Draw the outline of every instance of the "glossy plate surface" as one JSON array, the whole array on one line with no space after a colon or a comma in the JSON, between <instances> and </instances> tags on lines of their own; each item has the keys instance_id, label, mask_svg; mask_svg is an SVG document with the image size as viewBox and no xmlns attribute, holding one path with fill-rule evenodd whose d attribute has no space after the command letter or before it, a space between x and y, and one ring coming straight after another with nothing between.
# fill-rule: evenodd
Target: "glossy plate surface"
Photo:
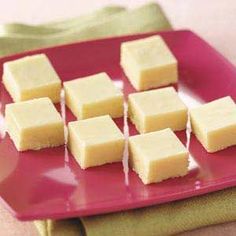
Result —
<instances>
[{"instance_id":1,"label":"glossy plate surface","mask_svg":"<svg viewBox=\"0 0 236 236\"><path fill-rule=\"evenodd\" d=\"M85 170L81 170L72 156L66 152L64 147L55 148L38 151L17 152L8 135L4 136L3 117L5 104L13 102L3 87L1 82L0 93L1 110L0 117L1 130L0 147L0 194L1 200L16 217L22 220L29 220L43 218L63 218L105 213L152 205L190 197L218 190L236 185L236 147L232 147L214 154L208 154L192 134L190 141L191 160L189 173L186 177L172 179L156 184L145 186L133 171L129 170L128 176L124 174L122 163L118 164L110 164ZM189 31L159 32L179 61L179 76L178 93L189 107L221 97L230 95L236 100L236 69L222 56L196 35ZM115 80L117 85L122 87L126 95L134 90L125 77L119 65L120 46L121 42L145 37L153 34L145 34L141 35L130 36L85 42L34 51L20 54L6 58L0 59L0 77L2 73L2 64L6 61L42 52L47 54L62 80L65 81L99 72L106 71ZM66 109L66 121L75 120L70 111ZM186 132L177 133L183 143L186 143ZM123 128L123 119L115 120L122 130ZM136 130L130 125L130 135L135 134ZM57 106L59 111L63 110L63 104ZM128 177L128 184L124 180Z\"/></svg>"}]
</instances>

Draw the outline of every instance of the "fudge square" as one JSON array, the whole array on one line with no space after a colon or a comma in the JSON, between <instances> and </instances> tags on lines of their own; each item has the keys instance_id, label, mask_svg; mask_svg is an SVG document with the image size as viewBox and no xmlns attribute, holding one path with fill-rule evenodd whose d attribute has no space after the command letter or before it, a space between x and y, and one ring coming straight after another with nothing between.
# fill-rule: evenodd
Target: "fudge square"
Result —
<instances>
[{"instance_id":1,"label":"fudge square","mask_svg":"<svg viewBox=\"0 0 236 236\"><path fill-rule=\"evenodd\" d=\"M160 130L166 128L170 128L175 131L182 130L186 128L187 118L187 108L181 100L173 87L168 87L166 88L158 89L142 92L130 94L128 98L129 112L129 117L135 125L137 130L141 133L145 133Z\"/></svg>"},{"instance_id":2,"label":"fudge square","mask_svg":"<svg viewBox=\"0 0 236 236\"><path fill-rule=\"evenodd\" d=\"M122 133L108 114L104 116L96 117L78 121L70 122L68 126L69 135L68 142L68 146L70 151L78 162L82 169L85 169L89 167L102 165L107 163L118 162L122 161L124 146L124 137Z\"/></svg>"},{"instance_id":3,"label":"fudge square","mask_svg":"<svg viewBox=\"0 0 236 236\"><path fill-rule=\"evenodd\" d=\"M197 108L190 110L190 117L192 129L197 138L205 148L207 152L215 152L226 148L233 145L236 145L236 106L234 102L231 97L227 96L228 97L221 98L203 105Z\"/></svg>"},{"instance_id":4,"label":"fudge square","mask_svg":"<svg viewBox=\"0 0 236 236\"><path fill-rule=\"evenodd\" d=\"M63 121L60 115L49 98L40 98L27 101L14 103L6 105L5 116L6 123L8 132L16 147L18 151L33 150L37 150L48 147L52 147L62 145L64 144L64 126Z\"/></svg>"},{"instance_id":5,"label":"fudge square","mask_svg":"<svg viewBox=\"0 0 236 236\"><path fill-rule=\"evenodd\" d=\"M186 175L188 172L188 151L173 132L170 128L159 131L151 132L151 133L132 136L129 139L130 163L135 172L139 175L144 184L148 184L158 182L170 178L182 176Z\"/></svg>"},{"instance_id":6,"label":"fudge square","mask_svg":"<svg viewBox=\"0 0 236 236\"><path fill-rule=\"evenodd\" d=\"M120 63L126 75L136 90L146 90L151 88L155 88L168 85L177 82L178 78L177 60L171 52L168 47L160 36L153 36L147 38L121 43L121 59Z\"/></svg>"},{"instance_id":7,"label":"fudge square","mask_svg":"<svg viewBox=\"0 0 236 236\"><path fill-rule=\"evenodd\" d=\"M29 56L19 59L12 61L4 63L3 68L3 82L7 90L11 96L14 102L28 100L36 98L44 97L48 97L55 103L59 102L60 98L61 82L57 74L49 60L45 54L39 54L37 55Z\"/></svg>"},{"instance_id":8,"label":"fudge square","mask_svg":"<svg viewBox=\"0 0 236 236\"><path fill-rule=\"evenodd\" d=\"M103 72L93 75L69 81L64 83L65 95L66 104L75 116L79 119L84 119L94 117L96 116L109 115L113 118L123 117L123 95L121 91L114 85L112 81L107 74Z\"/></svg>"}]
</instances>

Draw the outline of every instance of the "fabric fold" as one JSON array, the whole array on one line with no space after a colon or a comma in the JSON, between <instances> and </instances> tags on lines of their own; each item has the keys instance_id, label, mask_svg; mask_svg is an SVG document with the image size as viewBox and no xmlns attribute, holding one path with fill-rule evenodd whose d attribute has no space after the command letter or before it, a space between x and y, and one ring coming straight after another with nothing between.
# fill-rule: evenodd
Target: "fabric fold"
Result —
<instances>
[{"instance_id":1,"label":"fabric fold","mask_svg":"<svg viewBox=\"0 0 236 236\"><path fill-rule=\"evenodd\" d=\"M172 235L202 227L232 221L236 219L236 192L234 188L224 190L213 193L211 193L201 196L159 205L135 210L98 216L81 218L87 236L99 236L101 235L106 236L110 235L117 236L155 236Z\"/></svg>"},{"instance_id":2,"label":"fabric fold","mask_svg":"<svg viewBox=\"0 0 236 236\"><path fill-rule=\"evenodd\" d=\"M108 17L113 16L118 13L124 12L126 8L119 6L108 6L110 7L105 7L92 13L87 15L83 15L78 17L69 19L67 20L48 23L43 24L39 25L31 25L16 23L12 23L1 25L0 29L1 35L2 36L18 35L27 37L28 36L36 36L34 37L48 36L65 31L76 28L76 30L78 30L85 27L86 28L88 24L92 24L103 21Z\"/></svg>"},{"instance_id":3,"label":"fabric fold","mask_svg":"<svg viewBox=\"0 0 236 236\"><path fill-rule=\"evenodd\" d=\"M151 3L133 10L120 10L123 9L119 7L117 8L113 8L114 11L109 14L105 14L105 10L96 17L82 18L88 23L81 24L77 28L76 23L74 27L67 27L63 30L59 27L52 27L55 32L50 34L47 28L38 28L45 33L39 34L35 34L37 25L33 28L27 28L27 30L31 29L31 34L19 33L19 30L8 29L11 33L4 34L4 31L0 39L0 56L4 56L24 51L40 48L59 45L74 42L122 35L155 31L160 30L166 30L171 29L170 23L168 21L165 17L160 7L157 4ZM59 25L63 26L63 21ZM112 8L106 8L110 11ZM34 33L32 34L32 29L34 29ZM78 17L75 22L79 21ZM24 28L25 33L26 28Z\"/></svg>"},{"instance_id":4,"label":"fabric fold","mask_svg":"<svg viewBox=\"0 0 236 236\"><path fill-rule=\"evenodd\" d=\"M81 217L81 219L53 220L36 221L35 224L42 236L62 236L66 235L73 236L81 235L92 236L143 236L152 236L175 235L187 231L207 226L229 222L236 220L236 188L230 188L228 189L219 191L200 196L164 204L126 211L95 216ZM66 232L71 234L61 234Z\"/></svg>"}]
</instances>

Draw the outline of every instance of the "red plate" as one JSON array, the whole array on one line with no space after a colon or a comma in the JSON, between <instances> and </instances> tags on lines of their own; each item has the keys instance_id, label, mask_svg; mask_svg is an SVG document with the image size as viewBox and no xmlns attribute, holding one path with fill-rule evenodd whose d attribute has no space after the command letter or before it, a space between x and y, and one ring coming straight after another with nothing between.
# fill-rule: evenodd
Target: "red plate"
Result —
<instances>
[{"instance_id":1,"label":"red plate","mask_svg":"<svg viewBox=\"0 0 236 236\"><path fill-rule=\"evenodd\" d=\"M157 204L190 197L218 190L236 185L236 146L213 154L208 154L194 136L191 136L190 149L191 154L195 159L191 158L191 170L187 176L168 180L158 184L144 185L134 172L130 170L128 176L129 184L125 185L125 177L122 164L110 164L85 170L81 170L72 156L66 156L64 147L55 148L38 151L17 152L8 135L0 139L0 192L1 200L18 219L25 220L31 220L41 218L61 218L91 215L124 210ZM222 56L196 35L189 31L172 31L170 32L156 33L161 35L179 61L179 79L178 90L180 95L189 106L202 102L210 101L230 94L235 100L236 96L236 69ZM149 36L154 34L138 35L107 39L73 44L24 53L9 57L0 60L0 74L2 74L2 65L5 61L12 60L25 56L43 52L47 54L52 62L63 81L103 71L107 72L113 80L124 82L124 90L126 95L134 90L125 77L119 65L120 47L121 42ZM2 106L0 116L4 111L5 104L13 102L1 84L0 93ZM186 140L185 131L177 133L185 144ZM67 121L76 119L67 109ZM131 135L137 131L130 125ZM122 119L115 121L122 128Z\"/></svg>"}]
</instances>

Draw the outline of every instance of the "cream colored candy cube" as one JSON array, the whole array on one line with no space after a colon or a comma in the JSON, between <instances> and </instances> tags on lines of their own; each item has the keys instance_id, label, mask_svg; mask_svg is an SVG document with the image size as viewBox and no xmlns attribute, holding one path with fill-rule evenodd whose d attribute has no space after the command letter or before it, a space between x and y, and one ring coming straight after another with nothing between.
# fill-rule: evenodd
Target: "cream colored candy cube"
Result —
<instances>
[{"instance_id":1,"label":"cream colored candy cube","mask_svg":"<svg viewBox=\"0 0 236 236\"><path fill-rule=\"evenodd\" d=\"M61 82L57 74L49 60L45 54L39 54L37 55L29 56L12 61L4 63L3 68L3 82L7 90L15 102L28 100L36 98L44 97L48 97L55 103L59 102L60 98Z\"/></svg>"},{"instance_id":2,"label":"cream colored candy cube","mask_svg":"<svg viewBox=\"0 0 236 236\"><path fill-rule=\"evenodd\" d=\"M146 90L151 88L155 88L168 85L177 82L178 78L178 70L177 61L175 57L169 49L163 39L159 36L153 36L147 38L121 43L121 56L120 63L126 75L136 90Z\"/></svg>"},{"instance_id":3,"label":"cream colored candy cube","mask_svg":"<svg viewBox=\"0 0 236 236\"><path fill-rule=\"evenodd\" d=\"M175 131L182 130L186 128L187 118L187 108L181 100L173 87L168 87L166 88L158 89L142 92L130 94L128 98L129 110L129 117L135 125L137 129L140 133L145 133L160 130L166 128L170 128Z\"/></svg>"},{"instance_id":4,"label":"cream colored candy cube","mask_svg":"<svg viewBox=\"0 0 236 236\"><path fill-rule=\"evenodd\" d=\"M49 98L40 98L27 101L14 103L6 105L5 116L6 123L8 132L16 147L18 151L33 150L37 150L48 147L53 147L65 144L64 137L64 126L63 121L60 115Z\"/></svg>"},{"instance_id":5,"label":"cream colored candy cube","mask_svg":"<svg viewBox=\"0 0 236 236\"><path fill-rule=\"evenodd\" d=\"M147 134L136 135L129 138L130 162L132 167L142 180L144 184L148 184L158 182L167 179L186 175L188 172L188 151L173 132L171 129L164 129L164 130L152 132Z\"/></svg>"},{"instance_id":6,"label":"cream colored candy cube","mask_svg":"<svg viewBox=\"0 0 236 236\"><path fill-rule=\"evenodd\" d=\"M232 98L228 96L228 97L221 98L203 105L197 108L190 110L190 116L192 129L194 133L198 139L208 152L215 152L226 148L233 145L236 145L236 106Z\"/></svg>"},{"instance_id":7,"label":"cream colored candy cube","mask_svg":"<svg viewBox=\"0 0 236 236\"><path fill-rule=\"evenodd\" d=\"M123 95L121 91L115 86L109 77L105 72L69 81L64 83L65 95L66 100L66 104L70 109L75 116L79 119L84 119L104 115L109 115L114 118L123 117Z\"/></svg>"},{"instance_id":8,"label":"cream colored candy cube","mask_svg":"<svg viewBox=\"0 0 236 236\"><path fill-rule=\"evenodd\" d=\"M71 152L78 162L82 169L94 166L99 166L107 163L118 162L122 161L124 146L124 137L122 133L111 118L110 116L106 115L104 116L96 117L78 121L70 122L68 126L69 135L68 142L68 146Z\"/></svg>"}]
</instances>

